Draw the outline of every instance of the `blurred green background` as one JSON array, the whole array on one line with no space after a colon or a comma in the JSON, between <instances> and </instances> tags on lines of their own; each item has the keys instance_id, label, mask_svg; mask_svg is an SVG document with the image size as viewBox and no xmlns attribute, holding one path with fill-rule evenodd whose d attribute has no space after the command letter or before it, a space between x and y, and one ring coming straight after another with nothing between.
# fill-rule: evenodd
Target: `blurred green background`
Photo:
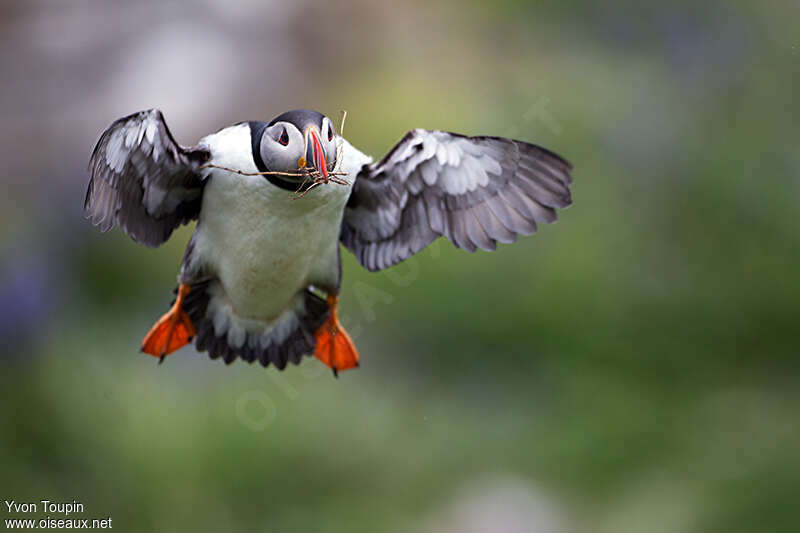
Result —
<instances>
[{"instance_id":1,"label":"blurred green background","mask_svg":"<svg viewBox=\"0 0 800 533\"><path fill-rule=\"evenodd\" d=\"M79 518L105 518L121 531L656 532L800 532L800 387L797 321L800 309L799 171L800 6L795 2L520 2L374 3L363 0L325 3L242 0L191 2L18 1L0 6L2 196L0 200L0 499L22 501L77 500L86 506ZM190 228L183 228L157 251L137 246L118 230L102 235L81 218L88 154L102 130L117 117L148 107L160 107L179 143L192 144L205 134L243 119L267 120L287 109L310 106L336 118L347 109L346 137L363 151L380 157L412 127L509 136L541 144L565 156L575 166L574 204L557 223L494 253L468 254L441 241L408 262L382 273L369 274L344 253L343 321L359 344L363 367L335 378L313 358L282 373L238 362L228 367L186 347L161 365L138 352L139 340L167 305ZM1 518L26 518L0 505Z\"/></svg>"}]
</instances>

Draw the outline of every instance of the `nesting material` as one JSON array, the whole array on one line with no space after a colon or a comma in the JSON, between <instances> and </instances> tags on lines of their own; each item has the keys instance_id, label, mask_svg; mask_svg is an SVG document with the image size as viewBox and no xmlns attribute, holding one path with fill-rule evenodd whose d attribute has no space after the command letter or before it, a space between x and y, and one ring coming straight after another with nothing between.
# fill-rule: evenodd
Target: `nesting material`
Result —
<instances>
[{"instance_id":1,"label":"nesting material","mask_svg":"<svg viewBox=\"0 0 800 533\"><path fill-rule=\"evenodd\" d=\"M208 163L201 166L200 168L214 168L231 172L246 176L256 176L271 175L291 177L304 177L297 190L294 193L293 199L299 199L306 195L308 192L319 185L331 183L348 186L350 182L337 176L346 176L348 173L340 171L343 143L340 142L337 148L336 164L333 168L329 170L327 178L318 170L309 170L305 165L305 160L297 162L299 167L297 171L276 171L246 172L241 170ZM344 126L347 114L347 110L343 110L340 128L340 136L343 137Z\"/></svg>"}]
</instances>

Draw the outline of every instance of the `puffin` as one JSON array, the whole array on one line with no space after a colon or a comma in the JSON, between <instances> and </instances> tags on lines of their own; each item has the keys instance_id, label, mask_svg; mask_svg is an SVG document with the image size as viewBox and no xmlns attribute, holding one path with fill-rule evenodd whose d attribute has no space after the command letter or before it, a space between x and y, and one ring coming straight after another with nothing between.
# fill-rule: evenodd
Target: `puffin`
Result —
<instances>
[{"instance_id":1,"label":"puffin","mask_svg":"<svg viewBox=\"0 0 800 533\"><path fill-rule=\"evenodd\" d=\"M538 224L555 222L557 210L571 205L571 165L564 158L536 144L495 136L469 136L438 130L413 129L378 161L358 150L336 131L330 117L305 108L282 113L270 121L243 121L201 138L194 147L177 144L158 108L118 118L102 133L89 159L89 181L84 204L85 216L104 233L116 225L134 241L152 248L163 244L178 226L197 221L181 262L174 299L167 313L158 319L143 339L140 350L160 360L193 341L197 350L229 364L238 358L283 370L289 362L299 364L304 356L315 356L335 374L359 366L359 353L336 315L342 282L341 243L368 271L384 270L414 255L440 236L466 251L495 250L497 243L513 243L519 235L534 234Z\"/></svg>"}]
</instances>

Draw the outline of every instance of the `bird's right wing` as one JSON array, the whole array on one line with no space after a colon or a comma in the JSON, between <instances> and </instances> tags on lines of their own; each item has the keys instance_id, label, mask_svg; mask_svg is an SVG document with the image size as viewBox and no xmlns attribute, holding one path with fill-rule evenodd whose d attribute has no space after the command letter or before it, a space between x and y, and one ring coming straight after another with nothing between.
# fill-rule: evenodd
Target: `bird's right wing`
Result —
<instances>
[{"instance_id":1,"label":"bird's right wing","mask_svg":"<svg viewBox=\"0 0 800 533\"><path fill-rule=\"evenodd\" d=\"M90 177L84 207L86 216L103 231L111 229L116 222L134 241L155 248L166 241L176 227L197 218L200 209L204 182L199 167L209 159L211 153L204 147L182 147L175 142L159 109L150 109L116 120L102 135L91 156L89 165Z\"/></svg>"}]
</instances>

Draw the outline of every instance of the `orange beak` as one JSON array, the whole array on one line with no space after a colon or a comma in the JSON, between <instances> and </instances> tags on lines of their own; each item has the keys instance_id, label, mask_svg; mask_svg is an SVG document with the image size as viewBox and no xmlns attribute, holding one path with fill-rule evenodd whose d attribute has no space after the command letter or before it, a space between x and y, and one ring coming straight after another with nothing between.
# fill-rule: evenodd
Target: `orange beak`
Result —
<instances>
[{"instance_id":1,"label":"orange beak","mask_svg":"<svg viewBox=\"0 0 800 533\"><path fill-rule=\"evenodd\" d=\"M322 173L324 183L327 183L329 179L326 158L326 154L322 146L315 127L310 127L305 131L307 132L306 153L306 160L312 162L315 169Z\"/></svg>"}]
</instances>

